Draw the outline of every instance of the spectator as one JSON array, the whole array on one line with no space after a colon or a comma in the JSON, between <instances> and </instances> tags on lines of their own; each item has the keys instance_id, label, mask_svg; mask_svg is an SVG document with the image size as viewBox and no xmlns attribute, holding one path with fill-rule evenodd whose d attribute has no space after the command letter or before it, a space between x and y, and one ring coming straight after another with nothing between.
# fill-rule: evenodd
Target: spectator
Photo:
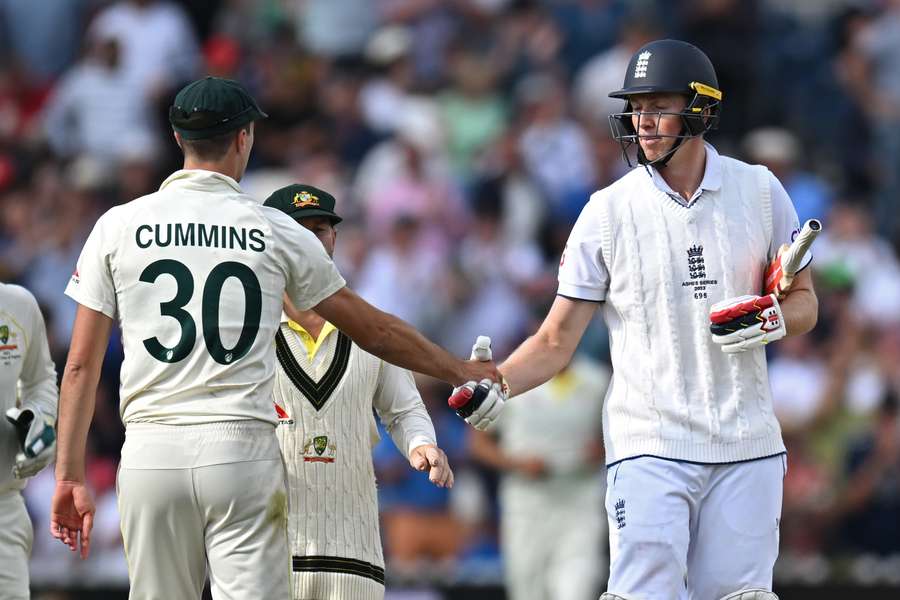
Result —
<instances>
[{"instance_id":1,"label":"spectator","mask_svg":"<svg viewBox=\"0 0 900 600\"><path fill-rule=\"evenodd\" d=\"M44 120L44 129L51 147L59 156L70 158L84 152L114 164L122 154L132 154L135 145L152 151L157 142L157 128L152 111L140 86L126 73L122 64L122 46L118 37L96 37L90 44L87 56L65 75L54 91L46 106Z\"/></svg>"},{"instance_id":2,"label":"spectator","mask_svg":"<svg viewBox=\"0 0 900 600\"><path fill-rule=\"evenodd\" d=\"M462 182L468 183L471 179L474 163L480 153L504 131L507 119L507 108L496 87L497 67L493 64L492 57L462 46L451 53L450 62L451 87L439 96L440 107L447 130L447 149L455 172Z\"/></svg>"},{"instance_id":3,"label":"spectator","mask_svg":"<svg viewBox=\"0 0 900 600\"><path fill-rule=\"evenodd\" d=\"M604 511L597 509L603 505L601 408L610 376L609 367L576 356L570 366L544 385L532 390L502 414L495 429L500 441L487 432L473 431L472 450L474 458L503 473L500 494L502 546L505 558L506 586L509 600L550 600L558 598L569 600L594 600L600 588L606 551Z\"/></svg>"},{"instance_id":4,"label":"spectator","mask_svg":"<svg viewBox=\"0 0 900 600\"><path fill-rule=\"evenodd\" d=\"M188 16L180 6L168 0L118 0L98 13L90 28L91 36L95 39L117 39L121 45L121 60L123 76L129 85L137 86L151 104L168 101L174 89L197 74L201 67L198 43Z\"/></svg>"},{"instance_id":5,"label":"spectator","mask_svg":"<svg viewBox=\"0 0 900 600\"><path fill-rule=\"evenodd\" d=\"M354 187L374 239L383 240L392 223L401 215L412 215L420 222L426 243L435 251L445 251L450 238L456 237L464 230L467 219L465 207L451 176L450 165L445 152L446 131L437 106L432 100L411 97L396 109L400 112L396 135L373 147L364 159L357 172Z\"/></svg>"},{"instance_id":6,"label":"spectator","mask_svg":"<svg viewBox=\"0 0 900 600\"><path fill-rule=\"evenodd\" d=\"M752 163L765 165L782 183L794 203L801 224L812 218L821 218L829 213L833 199L828 186L821 178L801 167L800 162L803 153L799 140L790 131L779 128L768 127L753 130L744 138L743 145L744 153Z\"/></svg>"},{"instance_id":7,"label":"spectator","mask_svg":"<svg viewBox=\"0 0 900 600\"><path fill-rule=\"evenodd\" d=\"M846 472L847 482L838 501L838 512L842 517L842 538L847 548L884 555L900 552L900 424L897 395L892 392L884 395L874 421L872 429L850 447L846 460Z\"/></svg>"},{"instance_id":8,"label":"spectator","mask_svg":"<svg viewBox=\"0 0 900 600\"><path fill-rule=\"evenodd\" d=\"M54 79L70 65L77 52L87 4L86 0L44 0L37 2L26 0L1 0L0 5L0 28L6 34L12 55L25 67L36 84L41 85Z\"/></svg>"},{"instance_id":9,"label":"spectator","mask_svg":"<svg viewBox=\"0 0 900 600\"><path fill-rule=\"evenodd\" d=\"M576 73L573 86L573 97L577 115L587 123L608 130L608 115L617 112L621 112L623 104L621 100L608 97L609 91L621 88L623 79L622 74L626 71L629 60L636 51L645 44L660 37L660 27L650 14L637 11L623 22L616 44L587 61Z\"/></svg>"},{"instance_id":10,"label":"spectator","mask_svg":"<svg viewBox=\"0 0 900 600\"><path fill-rule=\"evenodd\" d=\"M367 44L364 55L374 74L362 88L359 99L361 111L367 124L379 133L394 133L400 113L398 109L411 93L414 81L414 73L410 55L413 40L411 30L400 25L391 25L382 28L375 32Z\"/></svg>"},{"instance_id":11,"label":"spectator","mask_svg":"<svg viewBox=\"0 0 900 600\"><path fill-rule=\"evenodd\" d=\"M517 84L515 93L522 117L519 147L527 173L540 185L543 192L550 200L555 212L572 223L592 192L596 177L596 172L590 140L582 126L568 116L568 93L561 81L547 73L536 73L525 78Z\"/></svg>"}]
</instances>

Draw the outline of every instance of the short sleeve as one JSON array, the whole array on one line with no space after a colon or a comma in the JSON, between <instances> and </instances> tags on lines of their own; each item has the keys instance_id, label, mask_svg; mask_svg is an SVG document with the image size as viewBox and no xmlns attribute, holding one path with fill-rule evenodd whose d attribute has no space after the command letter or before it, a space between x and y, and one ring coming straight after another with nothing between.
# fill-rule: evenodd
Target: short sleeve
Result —
<instances>
[{"instance_id":1,"label":"short sleeve","mask_svg":"<svg viewBox=\"0 0 900 600\"><path fill-rule=\"evenodd\" d=\"M110 225L109 211L98 220L86 241L65 291L67 295L83 306L102 313L115 320L117 312L116 292L111 270L111 249L114 244L109 237L117 230Z\"/></svg>"},{"instance_id":2,"label":"short sleeve","mask_svg":"<svg viewBox=\"0 0 900 600\"><path fill-rule=\"evenodd\" d=\"M558 273L558 294L570 298L593 301L601 301L605 300L609 285L609 274L602 250L602 235L606 226L600 218L600 202L592 201L584 209L573 227L562 255Z\"/></svg>"},{"instance_id":3,"label":"short sleeve","mask_svg":"<svg viewBox=\"0 0 900 600\"><path fill-rule=\"evenodd\" d=\"M338 271L333 261L315 235L282 213L275 211L277 215L270 215L273 229L280 247L284 249L284 259L286 263L286 279L285 290L298 310L308 310L335 293L347 284Z\"/></svg>"},{"instance_id":4,"label":"short sleeve","mask_svg":"<svg viewBox=\"0 0 900 600\"><path fill-rule=\"evenodd\" d=\"M782 244L791 244L796 238L800 231L799 219L795 208L787 192L781 183L773 174L769 173L769 177L772 205L772 217L773 232L771 244L768 250L768 261L772 260L777 256L778 250ZM810 264L812 258L811 251L807 253L801 264L801 270Z\"/></svg>"}]
</instances>

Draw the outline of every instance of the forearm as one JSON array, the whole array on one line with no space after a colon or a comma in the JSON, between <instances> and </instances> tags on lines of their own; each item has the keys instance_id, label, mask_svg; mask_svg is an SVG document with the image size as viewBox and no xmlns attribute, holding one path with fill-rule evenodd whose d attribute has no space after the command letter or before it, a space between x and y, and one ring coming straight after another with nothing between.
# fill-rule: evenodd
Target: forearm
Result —
<instances>
[{"instance_id":1,"label":"forearm","mask_svg":"<svg viewBox=\"0 0 900 600\"><path fill-rule=\"evenodd\" d=\"M574 346L564 345L562 340L547 332L539 331L524 341L499 367L509 387L509 397L526 392L548 381L568 364L574 351Z\"/></svg>"},{"instance_id":2,"label":"forearm","mask_svg":"<svg viewBox=\"0 0 900 600\"><path fill-rule=\"evenodd\" d=\"M388 313L378 310L377 323L373 323L368 335L353 337L355 341L365 350L394 365L431 376L456 386L463 384L466 380L461 368L463 361L427 339L408 323Z\"/></svg>"},{"instance_id":3,"label":"forearm","mask_svg":"<svg viewBox=\"0 0 900 600\"><path fill-rule=\"evenodd\" d=\"M400 367L432 376L458 387L469 381L479 381L486 378L496 382L500 376L492 362L465 361L456 357L427 339L409 324L394 316L377 309L363 300L348 288L344 287L318 304L314 309L318 314L333 324L366 351L388 362Z\"/></svg>"},{"instance_id":4,"label":"forearm","mask_svg":"<svg viewBox=\"0 0 900 600\"><path fill-rule=\"evenodd\" d=\"M96 387L99 373L90 373L84 366L74 363L68 363L65 369L60 395L57 428L57 450L56 477L58 481L74 481L83 482L85 478L85 460L87 437L95 406Z\"/></svg>"},{"instance_id":5,"label":"forearm","mask_svg":"<svg viewBox=\"0 0 900 600\"><path fill-rule=\"evenodd\" d=\"M788 336L801 335L811 331L817 322L818 312L818 301L814 292L809 289L801 289L790 292L780 303L786 326Z\"/></svg>"},{"instance_id":6,"label":"forearm","mask_svg":"<svg viewBox=\"0 0 900 600\"><path fill-rule=\"evenodd\" d=\"M382 419L396 447L404 456L408 456L411 451L416 447L426 444L437 445L436 436L433 424L423 404L421 402L416 406L412 407L394 416L393 420L386 422Z\"/></svg>"}]
</instances>

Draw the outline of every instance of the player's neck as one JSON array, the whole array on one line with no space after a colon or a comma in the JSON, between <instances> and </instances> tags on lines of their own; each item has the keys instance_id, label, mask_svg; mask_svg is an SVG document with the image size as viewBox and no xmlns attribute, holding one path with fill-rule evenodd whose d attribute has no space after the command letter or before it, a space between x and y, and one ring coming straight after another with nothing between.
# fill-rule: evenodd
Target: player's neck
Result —
<instances>
[{"instance_id":1,"label":"player's neck","mask_svg":"<svg viewBox=\"0 0 900 600\"><path fill-rule=\"evenodd\" d=\"M314 340L317 340L326 322L326 320L313 311L298 311L297 318L292 318L292 320L304 328Z\"/></svg>"},{"instance_id":2,"label":"player's neck","mask_svg":"<svg viewBox=\"0 0 900 600\"><path fill-rule=\"evenodd\" d=\"M298 310L289 302L285 302L284 307L284 311L288 318L299 325L310 334L313 339L317 339L321 332L325 324L326 320L315 312L310 310L306 311Z\"/></svg>"},{"instance_id":3,"label":"player's neck","mask_svg":"<svg viewBox=\"0 0 900 600\"><path fill-rule=\"evenodd\" d=\"M686 200L691 199L702 181L705 170L706 151L702 138L694 138L687 141L677 150L664 168L658 170L661 176L671 188Z\"/></svg>"},{"instance_id":4,"label":"player's neck","mask_svg":"<svg viewBox=\"0 0 900 600\"><path fill-rule=\"evenodd\" d=\"M188 170L194 169L205 170L219 173L230 177L236 181L240 180L242 173L237 157L228 154L224 159L216 161L206 161L198 159L194 157L185 157L183 165L183 169Z\"/></svg>"}]
</instances>

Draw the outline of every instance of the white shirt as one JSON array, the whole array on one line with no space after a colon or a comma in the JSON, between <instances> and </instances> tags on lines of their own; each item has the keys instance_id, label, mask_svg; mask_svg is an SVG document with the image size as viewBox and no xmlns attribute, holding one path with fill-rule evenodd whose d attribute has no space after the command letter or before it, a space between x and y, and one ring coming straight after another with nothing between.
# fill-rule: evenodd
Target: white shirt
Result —
<instances>
[{"instance_id":1,"label":"white shirt","mask_svg":"<svg viewBox=\"0 0 900 600\"><path fill-rule=\"evenodd\" d=\"M55 152L68 156L84 152L113 161L134 155L134 147L145 148L151 156L156 147L153 115L140 87L127 79L123 71L109 69L94 62L84 62L67 71L55 89L45 108L44 129Z\"/></svg>"},{"instance_id":2,"label":"white shirt","mask_svg":"<svg viewBox=\"0 0 900 600\"><path fill-rule=\"evenodd\" d=\"M607 188L594 193L573 228L560 265L558 294L566 297L599 302L609 329L614 374L604 409L604 435L608 464L640 454L707 463L735 462L775 454L784 449L772 406L763 348L728 356L710 340L708 313L712 304L738 295L762 293L764 269L782 243L789 243L799 228L797 216L783 187L768 170L723 157L707 144L704 178L689 204L680 199L653 169L637 168Z\"/></svg>"},{"instance_id":3,"label":"white shirt","mask_svg":"<svg viewBox=\"0 0 900 600\"><path fill-rule=\"evenodd\" d=\"M200 65L201 56L199 51L195 32L185 11L177 4L164 0L158 0L141 7L130 1L114 3L100 12L90 26L89 35L94 39L115 39L120 43L122 68L132 85L139 85L147 92L157 91L160 86L172 85L193 78Z\"/></svg>"},{"instance_id":4,"label":"white shirt","mask_svg":"<svg viewBox=\"0 0 900 600\"><path fill-rule=\"evenodd\" d=\"M234 180L222 174L200 170L181 170L166 178L159 191L109 210L97 222L84 247L66 294L85 306L120 321L125 356L121 370L121 412L123 421L189 424L248 419L276 423L269 400L275 368L271 344L281 319L282 295L285 290L300 310L310 309L346 284L314 235L279 210L263 206L243 193Z\"/></svg>"},{"instance_id":5,"label":"white shirt","mask_svg":"<svg viewBox=\"0 0 900 600\"><path fill-rule=\"evenodd\" d=\"M44 321L34 296L23 287L0 283L0 410L5 415L6 410L18 406L37 408L42 414L55 420L58 400L57 375L50 355ZM15 427L0 415L0 490L24 488L24 481L14 481L11 471L17 453L21 451Z\"/></svg>"}]
</instances>

